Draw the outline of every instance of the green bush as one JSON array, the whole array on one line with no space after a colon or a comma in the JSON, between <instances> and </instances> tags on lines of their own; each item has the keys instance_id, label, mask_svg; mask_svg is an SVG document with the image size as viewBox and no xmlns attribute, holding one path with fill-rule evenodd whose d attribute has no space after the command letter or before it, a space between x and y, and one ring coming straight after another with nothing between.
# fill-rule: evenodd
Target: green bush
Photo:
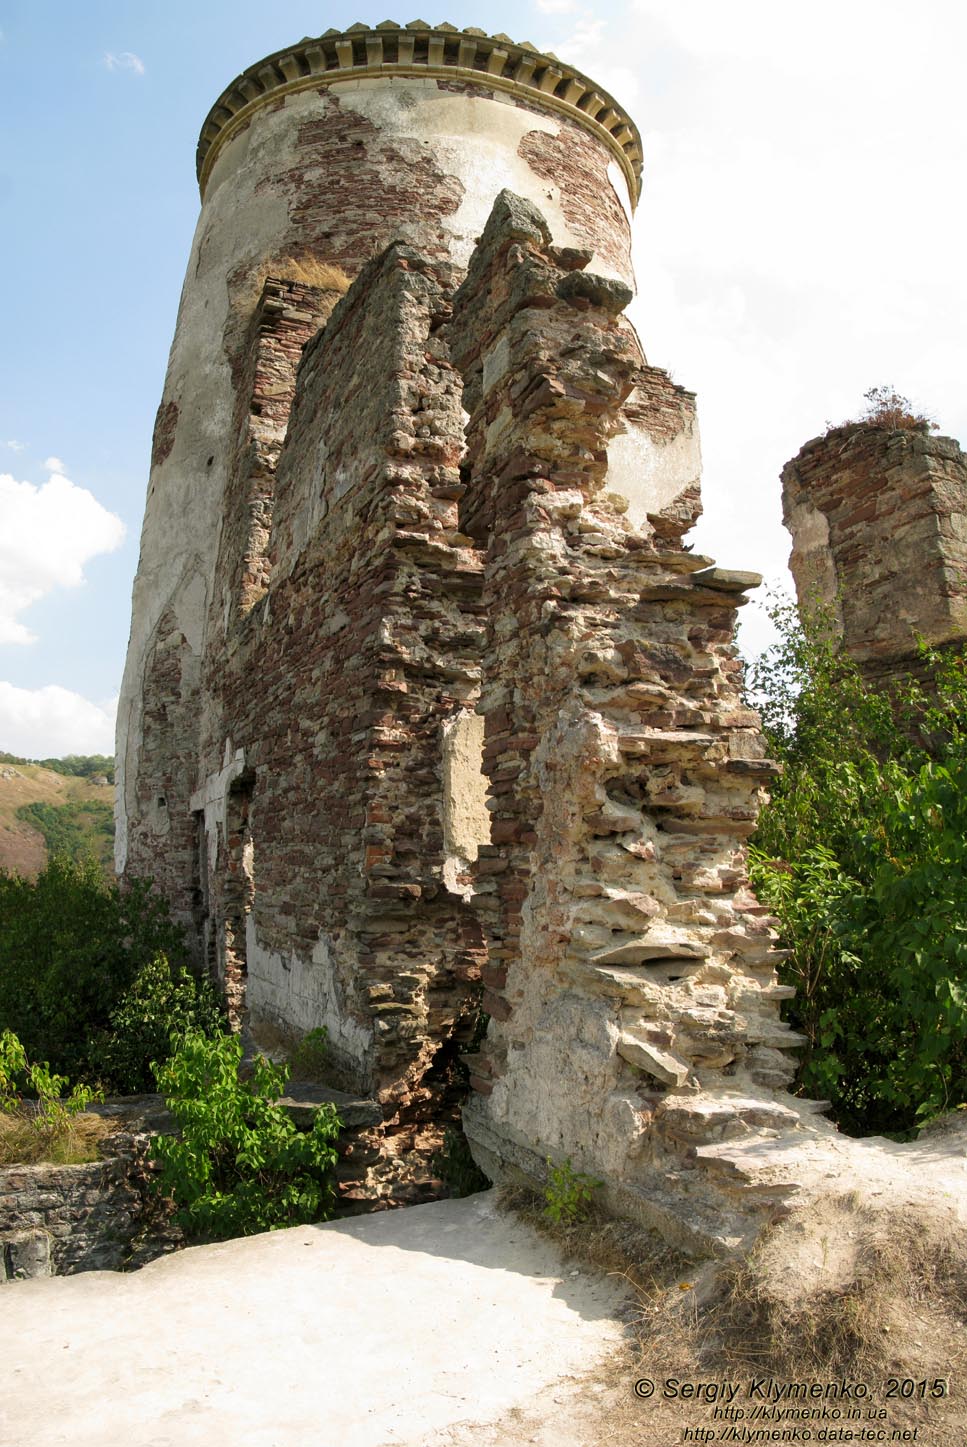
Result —
<instances>
[{"instance_id":1,"label":"green bush","mask_svg":"<svg viewBox=\"0 0 967 1447\"><path fill-rule=\"evenodd\" d=\"M337 1157L334 1143L340 1123L333 1105L318 1108L311 1131L300 1132L280 1104L288 1070L258 1057L248 1080L239 1076L243 1047L234 1035L211 1039L191 1030L167 1063L156 1068L157 1081L179 1128L180 1136L160 1136L153 1141L153 1158L160 1168L156 1181L158 1191L173 1198L178 1209L175 1218L191 1239L211 1241L330 1218L333 1212L333 1170Z\"/></svg>"},{"instance_id":2,"label":"green bush","mask_svg":"<svg viewBox=\"0 0 967 1447\"><path fill-rule=\"evenodd\" d=\"M547 1161L548 1172L543 1213L546 1219L556 1224L572 1225L586 1218L592 1205L594 1190L601 1186L602 1182L585 1173L575 1171L570 1156L556 1166L549 1157Z\"/></svg>"},{"instance_id":3,"label":"green bush","mask_svg":"<svg viewBox=\"0 0 967 1447\"><path fill-rule=\"evenodd\" d=\"M134 881L123 890L106 882L95 860L74 861L58 855L33 882L0 871L0 1027L14 1030L32 1059L47 1059L54 1070L75 1077L97 1078L101 1071L99 1052L104 1038L113 1034L112 1015L145 967L164 954L177 976L188 964L182 932L171 922L165 902L151 890L150 881Z\"/></svg>"},{"instance_id":4,"label":"green bush","mask_svg":"<svg viewBox=\"0 0 967 1447\"><path fill-rule=\"evenodd\" d=\"M93 1044L91 1053L96 1075L109 1082L113 1092L131 1094L154 1091L155 1083L152 1062L165 1060L170 1052L170 1040L194 1029L208 1036L224 1033L227 1028L225 1010L213 985L206 979L199 979L182 966L172 966L164 954L159 953L142 968L110 1014L108 1031Z\"/></svg>"},{"instance_id":5,"label":"green bush","mask_svg":"<svg viewBox=\"0 0 967 1447\"><path fill-rule=\"evenodd\" d=\"M308 1030L289 1053L289 1074L298 1080L313 1081L325 1081L328 1067L328 1030L324 1025Z\"/></svg>"},{"instance_id":6,"label":"green bush","mask_svg":"<svg viewBox=\"0 0 967 1447\"><path fill-rule=\"evenodd\" d=\"M801 627L788 607L776 611L782 641L752 672L753 700L762 710L773 753L785 766L754 838L750 857L753 885L780 918L784 943L794 951L784 976L798 991L788 1019L808 1037L798 1077L802 1092L832 1100L834 1116L848 1132L901 1134L967 1098L967 666L962 656L924 653L920 663L927 683L911 680L888 695L870 688L836 642L828 620L817 617Z\"/></svg>"}]
</instances>

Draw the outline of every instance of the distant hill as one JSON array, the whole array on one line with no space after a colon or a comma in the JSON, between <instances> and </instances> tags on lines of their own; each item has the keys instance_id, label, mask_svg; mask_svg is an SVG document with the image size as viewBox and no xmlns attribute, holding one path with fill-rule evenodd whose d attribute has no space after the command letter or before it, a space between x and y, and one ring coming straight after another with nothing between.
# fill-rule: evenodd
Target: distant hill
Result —
<instances>
[{"instance_id":1,"label":"distant hill","mask_svg":"<svg viewBox=\"0 0 967 1447\"><path fill-rule=\"evenodd\" d=\"M32 878L43 868L50 852L65 852L75 857L82 851L93 851L109 876L113 878L114 794L112 759L100 756L74 756L60 760L29 761L0 751L0 868Z\"/></svg>"}]
</instances>

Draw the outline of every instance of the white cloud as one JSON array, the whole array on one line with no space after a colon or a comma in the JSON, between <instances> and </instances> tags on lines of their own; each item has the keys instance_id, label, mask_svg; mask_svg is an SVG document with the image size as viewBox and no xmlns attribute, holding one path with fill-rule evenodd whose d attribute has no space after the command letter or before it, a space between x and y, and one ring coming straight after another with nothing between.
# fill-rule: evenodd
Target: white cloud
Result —
<instances>
[{"instance_id":1,"label":"white cloud","mask_svg":"<svg viewBox=\"0 0 967 1447\"><path fill-rule=\"evenodd\" d=\"M43 465L46 471L60 474L64 474L66 470L62 461L54 455L46 459Z\"/></svg>"},{"instance_id":2,"label":"white cloud","mask_svg":"<svg viewBox=\"0 0 967 1447\"><path fill-rule=\"evenodd\" d=\"M145 72L144 62L134 53L125 51L118 53L107 52L104 56L104 64L109 71L127 70L141 77Z\"/></svg>"},{"instance_id":3,"label":"white cloud","mask_svg":"<svg viewBox=\"0 0 967 1447\"><path fill-rule=\"evenodd\" d=\"M5 682L0 682L0 750L34 758L59 757L69 753L113 753L117 698L98 704L55 684L36 689L22 689Z\"/></svg>"},{"instance_id":4,"label":"white cloud","mask_svg":"<svg viewBox=\"0 0 967 1447\"><path fill-rule=\"evenodd\" d=\"M118 549L126 532L120 519L102 506L88 490L78 486L54 469L47 482L39 487L0 473L0 644L25 644L34 641L34 635L16 616L57 587L79 587L84 581L83 567L92 557Z\"/></svg>"},{"instance_id":5,"label":"white cloud","mask_svg":"<svg viewBox=\"0 0 967 1447\"><path fill-rule=\"evenodd\" d=\"M6 448L18 453L24 450L27 445L15 439L8 439L5 443Z\"/></svg>"}]
</instances>

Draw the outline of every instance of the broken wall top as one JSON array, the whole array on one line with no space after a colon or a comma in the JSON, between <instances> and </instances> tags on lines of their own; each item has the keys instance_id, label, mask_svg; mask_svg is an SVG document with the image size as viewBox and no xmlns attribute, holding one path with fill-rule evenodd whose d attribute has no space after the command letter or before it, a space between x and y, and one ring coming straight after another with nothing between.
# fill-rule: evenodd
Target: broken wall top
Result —
<instances>
[{"instance_id":1,"label":"broken wall top","mask_svg":"<svg viewBox=\"0 0 967 1447\"><path fill-rule=\"evenodd\" d=\"M830 608L849 651L870 674L888 674L896 663L916 656L918 635L935 646L967 637L967 459L954 439L929 435L927 430L848 425L808 442L782 471L783 519L794 540L790 562L801 607L814 610L817 604Z\"/></svg>"}]
</instances>

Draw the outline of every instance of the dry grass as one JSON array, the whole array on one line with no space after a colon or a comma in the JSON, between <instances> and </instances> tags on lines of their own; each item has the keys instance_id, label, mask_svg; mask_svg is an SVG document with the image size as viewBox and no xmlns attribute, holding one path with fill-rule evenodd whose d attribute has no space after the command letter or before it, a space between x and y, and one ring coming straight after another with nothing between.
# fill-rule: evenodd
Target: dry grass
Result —
<instances>
[{"instance_id":1,"label":"dry grass","mask_svg":"<svg viewBox=\"0 0 967 1447\"><path fill-rule=\"evenodd\" d=\"M846 420L840 423L827 423L827 432L844 429L879 428L890 431L906 430L935 431L939 428L935 420L926 414L917 412L909 399L897 393L892 386L873 387L864 394L867 405L859 418Z\"/></svg>"},{"instance_id":2,"label":"dry grass","mask_svg":"<svg viewBox=\"0 0 967 1447\"><path fill-rule=\"evenodd\" d=\"M283 258L272 264L266 274L307 285L320 290L343 293L349 288L350 280L341 269L310 256L300 258L292 257Z\"/></svg>"},{"instance_id":3,"label":"dry grass","mask_svg":"<svg viewBox=\"0 0 967 1447\"><path fill-rule=\"evenodd\" d=\"M653 1296L677 1285L693 1268L683 1256L655 1233L628 1221L611 1219L592 1206L585 1219L569 1224L551 1222L544 1214L544 1198L526 1187L505 1187L500 1194L501 1205L513 1212L535 1229L552 1239L565 1256L590 1266L604 1273L623 1276L643 1297Z\"/></svg>"},{"instance_id":4,"label":"dry grass","mask_svg":"<svg viewBox=\"0 0 967 1447\"><path fill-rule=\"evenodd\" d=\"M60 1165L81 1164L98 1159L98 1144L108 1131L108 1123L97 1114L81 1113L70 1118L48 1122L28 1107L11 1114L0 1114L0 1165L48 1163Z\"/></svg>"},{"instance_id":5,"label":"dry grass","mask_svg":"<svg viewBox=\"0 0 967 1447\"><path fill-rule=\"evenodd\" d=\"M953 1369L953 1344L958 1342L961 1365L966 1357L963 1319L967 1316L967 1242L951 1220L907 1207L876 1209L847 1194L800 1213L768 1234L745 1260L732 1264L723 1272L719 1299L710 1305L702 1325L707 1338L728 1361L785 1375L843 1373L870 1378L902 1366L903 1371Z\"/></svg>"},{"instance_id":6,"label":"dry grass","mask_svg":"<svg viewBox=\"0 0 967 1447\"><path fill-rule=\"evenodd\" d=\"M47 849L42 834L31 824L17 817L17 810L25 804L40 803L56 806L72 803L82 806L94 802L112 802L114 797L114 786L95 786L86 779L62 775L34 764L1 766L10 777L0 778L0 867L31 879L41 871L47 861Z\"/></svg>"},{"instance_id":7,"label":"dry grass","mask_svg":"<svg viewBox=\"0 0 967 1447\"><path fill-rule=\"evenodd\" d=\"M955 1221L940 1212L929 1213L907 1206L871 1207L851 1193L812 1205L766 1231L749 1254L724 1261L690 1261L647 1230L592 1214L586 1222L564 1227L551 1225L542 1215L543 1199L529 1191L504 1192L503 1203L556 1242L566 1255L606 1272L622 1274L636 1289L638 1302L634 1330L641 1364L649 1376L715 1374L736 1377L758 1371L782 1380L829 1379L843 1375L878 1381L896 1372L913 1377L955 1376L967 1366L967 1241Z\"/></svg>"}]
</instances>

